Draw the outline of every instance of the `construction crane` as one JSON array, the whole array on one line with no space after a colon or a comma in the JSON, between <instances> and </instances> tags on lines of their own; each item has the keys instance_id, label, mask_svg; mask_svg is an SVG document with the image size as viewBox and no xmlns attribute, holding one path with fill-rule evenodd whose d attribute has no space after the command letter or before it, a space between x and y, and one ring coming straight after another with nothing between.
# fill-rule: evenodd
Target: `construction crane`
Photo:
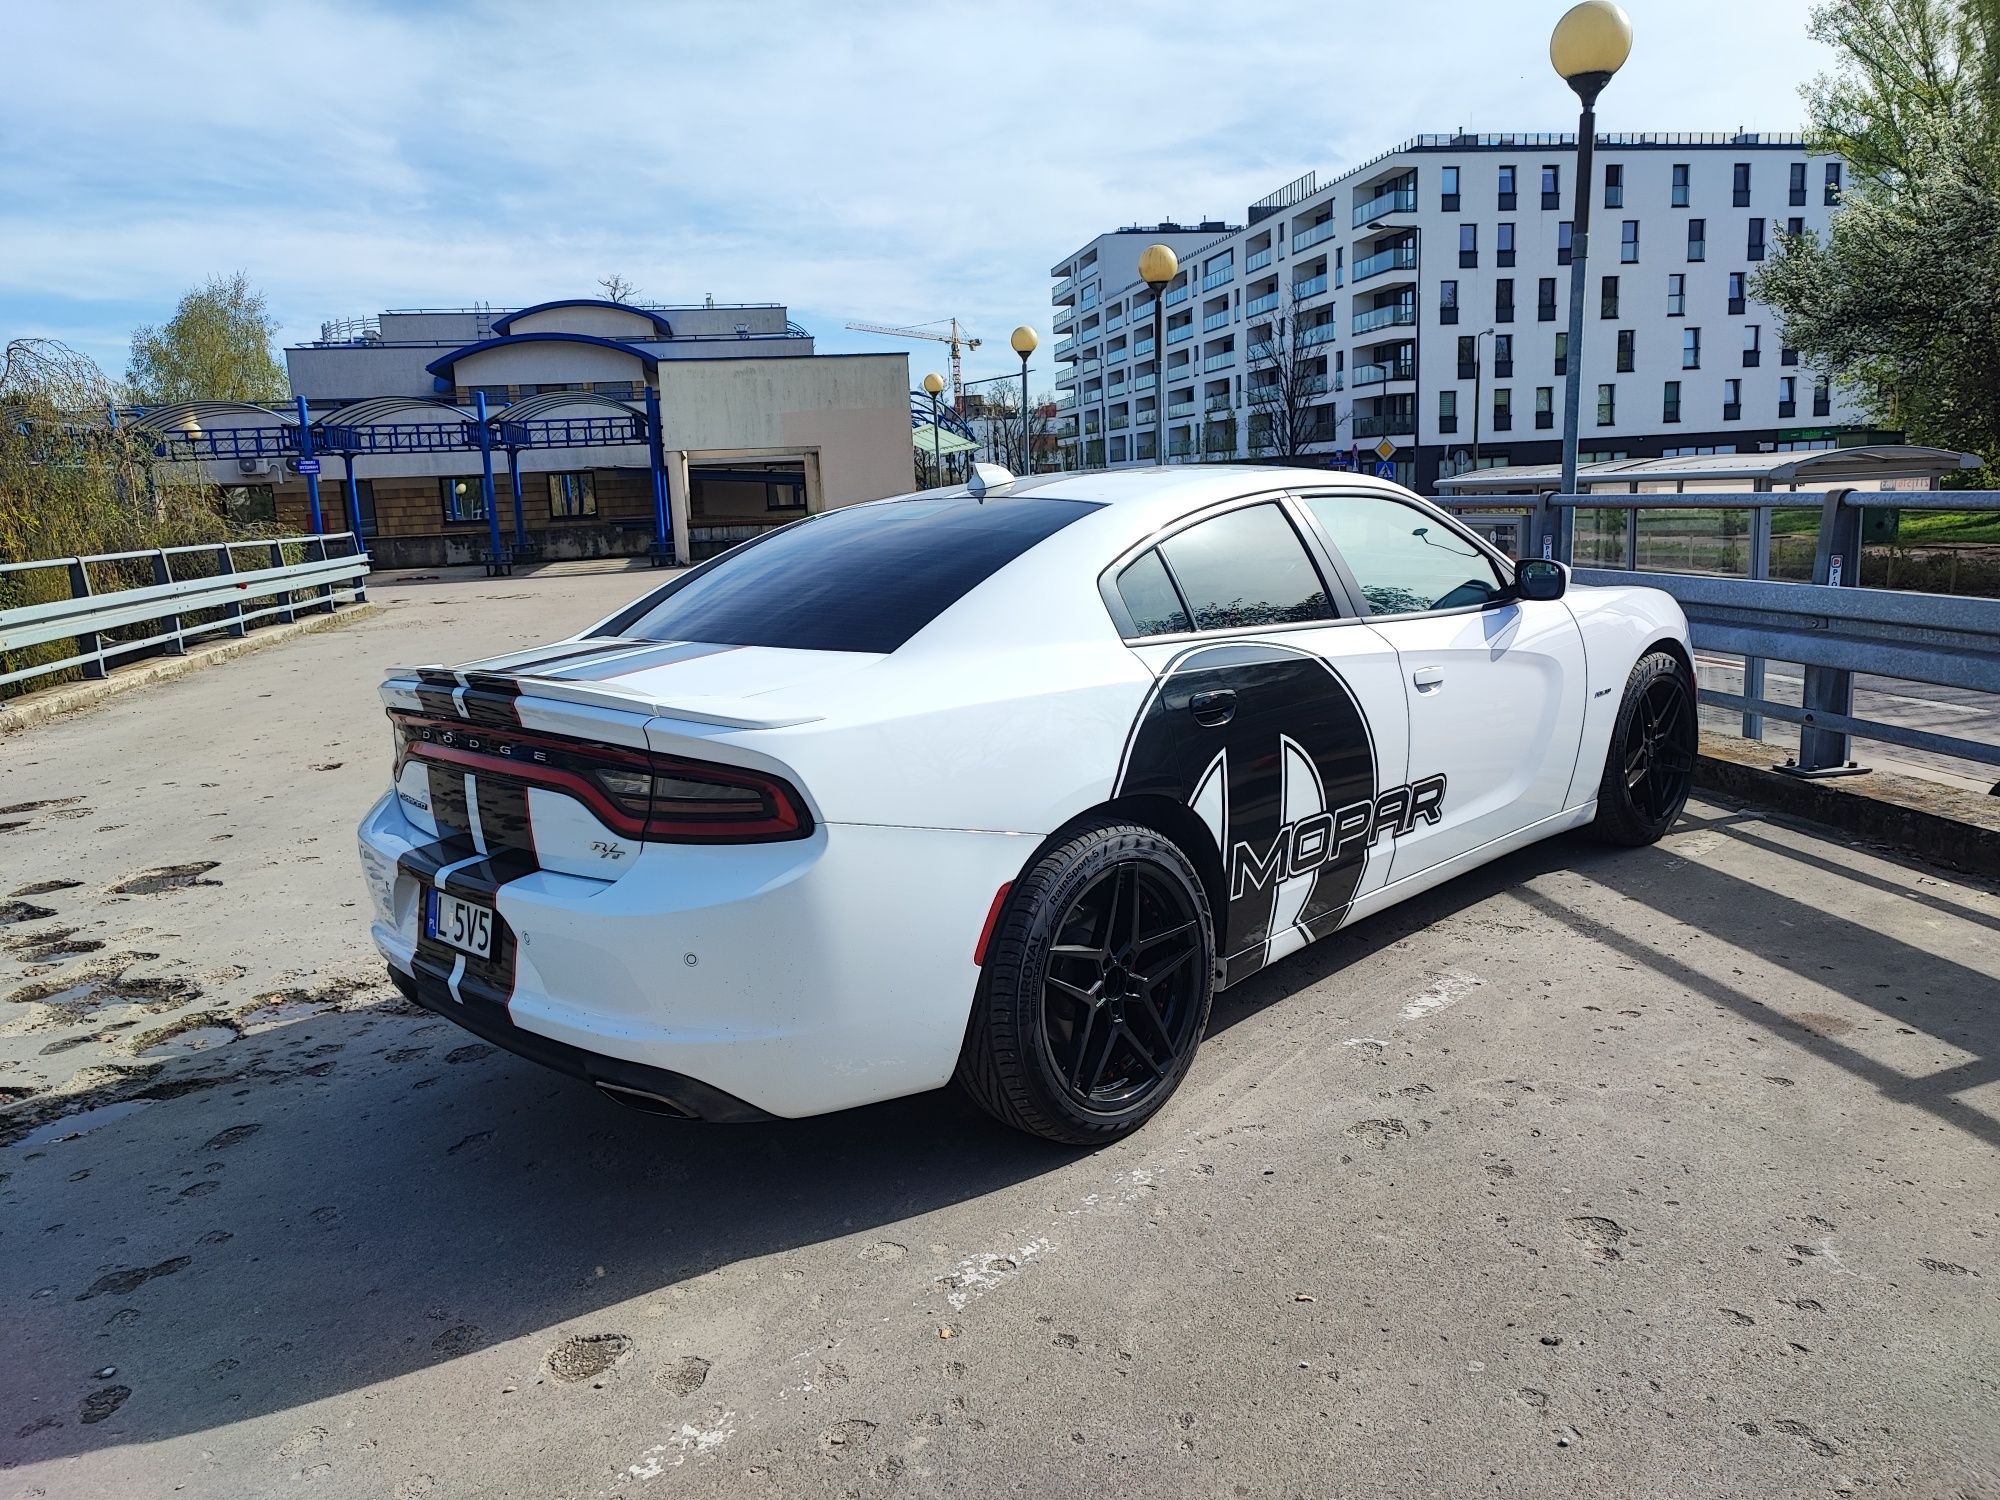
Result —
<instances>
[{"instance_id":1,"label":"construction crane","mask_svg":"<svg viewBox=\"0 0 2000 1500\"><path fill-rule=\"evenodd\" d=\"M963 412L963 397L961 364L962 352L979 349L981 341L966 334L955 317L948 320L949 332L930 327L903 327L851 321L845 325L848 330L943 342L949 345L953 410Z\"/></svg>"}]
</instances>

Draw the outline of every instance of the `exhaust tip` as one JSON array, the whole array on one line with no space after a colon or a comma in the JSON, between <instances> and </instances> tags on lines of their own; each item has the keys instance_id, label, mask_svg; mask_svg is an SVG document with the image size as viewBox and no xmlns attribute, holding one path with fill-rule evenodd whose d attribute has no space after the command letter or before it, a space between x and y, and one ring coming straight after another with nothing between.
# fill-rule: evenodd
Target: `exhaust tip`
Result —
<instances>
[{"instance_id":1,"label":"exhaust tip","mask_svg":"<svg viewBox=\"0 0 2000 1500\"><path fill-rule=\"evenodd\" d=\"M606 1096L619 1104L645 1113L690 1120L699 1118L694 1112L678 1102L658 1093L593 1079L593 1086Z\"/></svg>"}]
</instances>

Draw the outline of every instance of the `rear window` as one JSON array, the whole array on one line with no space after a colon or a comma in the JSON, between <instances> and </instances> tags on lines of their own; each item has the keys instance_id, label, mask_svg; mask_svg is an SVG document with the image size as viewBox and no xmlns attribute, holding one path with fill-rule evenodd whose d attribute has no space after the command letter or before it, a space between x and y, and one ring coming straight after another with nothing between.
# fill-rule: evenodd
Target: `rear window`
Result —
<instances>
[{"instance_id":1,"label":"rear window","mask_svg":"<svg viewBox=\"0 0 2000 1500\"><path fill-rule=\"evenodd\" d=\"M892 652L993 572L1098 506L1080 501L1024 496L979 502L968 498L918 499L830 511L770 534L700 566L604 626L605 633L640 639L878 653Z\"/></svg>"}]
</instances>

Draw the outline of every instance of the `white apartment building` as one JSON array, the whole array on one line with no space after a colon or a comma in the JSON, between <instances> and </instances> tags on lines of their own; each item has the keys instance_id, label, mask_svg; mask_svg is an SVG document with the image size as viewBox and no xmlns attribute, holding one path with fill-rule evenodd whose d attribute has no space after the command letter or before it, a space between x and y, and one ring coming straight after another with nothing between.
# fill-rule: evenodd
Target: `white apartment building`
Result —
<instances>
[{"instance_id":1,"label":"white apartment building","mask_svg":"<svg viewBox=\"0 0 2000 1500\"><path fill-rule=\"evenodd\" d=\"M1137 255L1157 239L1175 248L1183 268L1164 296L1166 453L1170 460L1273 457L1256 389L1282 361L1300 362L1313 415L1308 463L1375 468L1384 441L1395 478L1428 493L1441 473L1559 460L1564 397L1576 158L1573 134L1423 135L1323 185L1310 173L1249 207L1246 225L1136 226L1100 236L1054 265L1054 317L1069 464L1080 467L1154 462L1158 385L1153 294L1136 276ZM1787 233L1825 229L1840 200L1844 163L1808 153L1800 137L1740 133L1600 135L1594 159L1583 346L1580 451L1585 461L1823 447L1875 438L1851 404L1819 383L1784 344L1775 314L1748 294L1747 279Z\"/></svg>"}]
</instances>

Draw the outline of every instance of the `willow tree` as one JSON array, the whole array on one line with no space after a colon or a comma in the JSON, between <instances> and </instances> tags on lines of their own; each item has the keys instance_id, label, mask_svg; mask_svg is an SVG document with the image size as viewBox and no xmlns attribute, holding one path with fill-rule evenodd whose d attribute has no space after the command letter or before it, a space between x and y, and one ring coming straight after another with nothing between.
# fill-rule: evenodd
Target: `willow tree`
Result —
<instances>
[{"instance_id":1,"label":"willow tree","mask_svg":"<svg viewBox=\"0 0 2000 1500\"><path fill-rule=\"evenodd\" d=\"M268 402L286 400L289 382L272 349L278 325L270 315L263 293L252 287L241 271L213 279L185 294L167 323L133 330L127 381L134 399L147 406L194 400Z\"/></svg>"}]
</instances>

